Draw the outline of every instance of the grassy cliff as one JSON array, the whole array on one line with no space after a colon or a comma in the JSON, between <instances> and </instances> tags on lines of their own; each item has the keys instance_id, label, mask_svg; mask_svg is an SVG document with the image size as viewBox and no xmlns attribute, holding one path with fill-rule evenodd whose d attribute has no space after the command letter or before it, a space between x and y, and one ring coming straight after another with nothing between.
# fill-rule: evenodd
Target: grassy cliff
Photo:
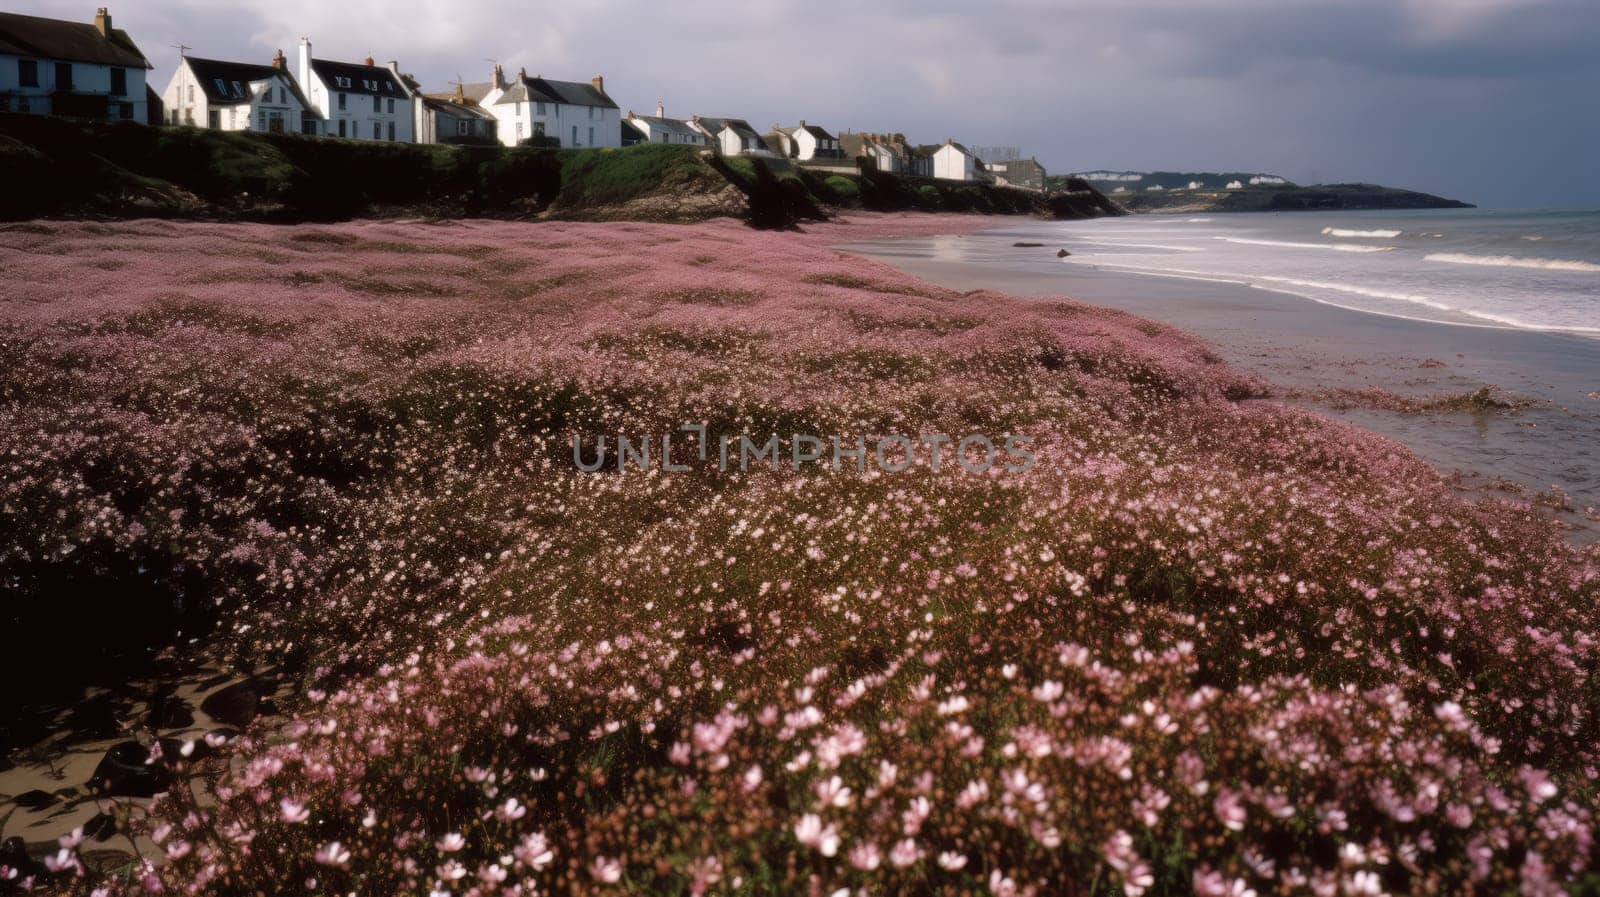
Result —
<instances>
[{"instance_id":1,"label":"grassy cliff","mask_svg":"<svg viewBox=\"0 0 1600 897\"><path fill-rule=\"evenodd\" d=\"M649 145L620 149L550 149L396 144L121 124L86 124L39 117L0 115L0 161L11 175L12 187L0 219L66 216L201 218L265 221L301 221L401 215L436 217L553 217L594 220L692 221L724 216L743 217L758 225L781 226L828 217L831 209L912 210L1075 217L1115 213L1117 208L1085 183L1051 198L1019 190L877 174L844 176L798 170L775 173L757 160L706 158L694 147Z\"/></svg>"}]
</instances>

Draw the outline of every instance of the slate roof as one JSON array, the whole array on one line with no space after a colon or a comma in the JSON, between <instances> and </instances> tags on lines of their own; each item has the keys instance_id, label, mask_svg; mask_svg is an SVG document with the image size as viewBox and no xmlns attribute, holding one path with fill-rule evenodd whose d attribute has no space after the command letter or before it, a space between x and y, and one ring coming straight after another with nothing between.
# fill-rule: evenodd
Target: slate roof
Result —
<instances>
[{"instance_id":1,"label":"slate roof","mask_svg":"<svg viewBox=\"0 0 1600 897\"><path fill-rule=\"evenodd\" d=\"M561 81L539 77L514 78L502 96L495 101L495 106L519 102L541 102L618 109L617 104L605 93L590 83Z\"/></svg>"},{"instance_id":2,"label":"slate roof","mask_svg":"<svg viewBox=\"0 0 1600 897\"><path fill-rule=\"evenodd\" d=\"M474 102L460 102L452 92L447 94L428 94L422 95L421 99L424 105L432 109L461 117L475 118L494 121L493 116Z\"/></svg>"},{"instance_id":3,"label":"slate roof","mask_svg":"<svg viewBox=\"0 0 1600 897\"><path fill-rule=\"evenodd\" d=\"M697 116L695 120L711 135L718 135L724 128L731 127L743 138L755 138L758 142L762 142L762 137L747 121L738 119Z\"/></svg>"},{"instance_id":4,"label":"slate roof","mask_svg":"<svg viewBox=\"0 0 1600 897\"><path fill-rule=\"evenodd\" d=\"M287 72L268 65L229 62L185 56L184 61L189 67L210 105L239 105L248 103L253 98L248 86L253 82L262 81L280 77L304 109L311 110L311 105L292 76ZM245 89L242 95L233 91L232 86L236 81ZM219 78L228 90L220 92L215 83Z\"/></svg>"},{"instance_id":5,"label":"slate roof","mask_svg":"<svg viewBox=\"0 0 1600 897\"><path fill-rule=\"evenodd\" d=\"M663 117L634 115L628 120L648 124L652 130L657 130L671 134L676 134L700 138L704 136L690 126L688 122L682 120Z\"/></svg>"},{"instance_id":6,"label":"slate roof","mask_svg":"<svg viewBox=\"0 0 1600 897\"><path fill-rule=\"evenodd\" d=\"M154 68L123 29L112 28L109 36L102 36L93 23L80 23L12 13L0 12L0 54L147 69Z\"/></svg>"},{"instance_id":7,"label":"slate roof","mask_svg":"<svg viewBox=\"0 0 1600 897\"><path fill-rule=\"evenodd\" d=\"M311 69L321 79L328 90L333 91L385 97L406 100L410 97L393 71L383 66L347 63L317 59L311 59ZM340 84L339 78L346 78L349 84Z\"/></svg>"},{"instance_id":8,"label":"slate roof","mask_svg":"<svg viewBox=\"0 0 1600 897\"><path fill-rule=\"evenodd\" d=\"M833 135L824 129L818 126L808 124L803 126L799 126L785 130L792 135L801 130L807 131L814 137L819 139L830 140L834 139Z\"/></svg>"}]
</instances>

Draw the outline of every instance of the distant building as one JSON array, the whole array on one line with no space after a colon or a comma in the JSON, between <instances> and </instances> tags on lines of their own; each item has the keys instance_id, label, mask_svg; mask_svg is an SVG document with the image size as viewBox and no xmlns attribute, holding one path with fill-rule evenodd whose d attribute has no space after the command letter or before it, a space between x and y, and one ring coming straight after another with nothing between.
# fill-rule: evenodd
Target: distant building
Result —
<instances>
[{"instance_id":1,"label":"distant building","mask_svg":"<svg viewBox=\"0 0 1600 897\"><path fill-rule=\"evenodd\" d=\"M796 127L788 128L774 124L764 143L776 153L797 161L829 160L841 161L847 158L837 138L821 127L808 124L803 118Z\"/></svg>"},{"instance_id":2,"label":"distant building","mask_svg":"<svg viewBox=\"0 0 1600 897\"><path fill-rule=\"evenodd\" d=\"M932 176L941 179L963 181L984 181L992 179L979 158L964 146L948 138L945 143L925 150L931 149L932 163Z\"/></svg>"},{"instance_id":3,"label":"distant building","mask_svg":"<svg viewBox=\"0 0 1600 897\"><path fill-rule=\"evenodd\" d=\"M1034 158L987 163L986 170L994 176L997 184L1044 192L1046 188L1047 172Z\"/></svg>"},{"instance_id":4,"label":"distant building","mask_svg":"<svg viewBox=\"0 0 1600 897\"><path fill-rule=\"evenodd\" d=\"M230 62L184 56L161 97L168 124L198 126L220 130L318 134L320 117L289 71L281 49L270 65Z\"/></svg>"},{"instance_id":5,"label":"distant building","mask_svg":"<svg viewBox=\"0 0 1600 897\"><path fill-rule=\"evenodd\" d=\"M417 104L416 139L419 144L452 144L498 142L498 122L494 115L466 97L463 89L459 84L456 93L419 95Z\"/></svg>"},{"instance_id":6,"label":"distant building","mask_svg":"<svg viewBox=\"0 0 1600 897\"><path fill-rule=\"evenodd\" d=\"M775 154L764 142L761 135L752 128L747 121L740 119L694 116L689 123L696 130L711 140L711 145L719 154L729 156L741 155L770 156Z\"/></svg>"},{"instance_id":7,"label":"distant building","mask_svg":"<svg viewBox=\"0 0 1600 897\"><path fill-rule=\"evenodd\" d=\"M464 85L464 94L494 116L497 121L497 136L501 143L513 147L531 138L556 139L561 147L618 147L622 145L621 110L606 92L602 75L587 83L562 81L527 75L525 68L520 70L516 78L508 81L499 65L495 65L490 82Z\"/></svg>"},{"instance_id":8,"label":"distant building","mask_svg":"<svg viewBox=\"0 0 1600 897\"><path fill-rule=\"evenodd\" d=\"M706 147L711 145L711 138L693 127L689 121L665 117L663 105L658 104L655 116L642 116L629 112L624 120L624 127L633 130L638 136L638 142L692 145Z\"/></svg>"},{"instance_id":9,"label":"distant building","mask_svg":"<svg viewBox=\"0 0 1600 897\"><path fill-rule=\"evenodd\" d=\"M324 136L395 142L414 142L417 115L414 109L416 96L393 61L379 67L370 56L362 63L347 63L313 58L311 41L301 38L296 79L319 119L319 130Z\"/></svg>"},{"instance_id":10,"label":"distant building","mask_svg":"<svg viewBox=\"0 0 1600 897\"><path fill-rule=\"evenodd\" d=\"M0 111L102 120L148 121L146 73L153 67L125 31L114 28L107 8L99 8L91 24L0 12Z\"/></svg>"},{"instance_id":11,"label":"distant building","mask_svg":"<svg viewBox=\"0 0 1600 897\"><path fill-rule=\"evenodd\" d=\"M845 133L839 137L840 147L847 157L865 159L868 164L880 171L911 176L931 176L931 159L909 144L904 135L899 133Z\"/></svg>"}]
</instances>

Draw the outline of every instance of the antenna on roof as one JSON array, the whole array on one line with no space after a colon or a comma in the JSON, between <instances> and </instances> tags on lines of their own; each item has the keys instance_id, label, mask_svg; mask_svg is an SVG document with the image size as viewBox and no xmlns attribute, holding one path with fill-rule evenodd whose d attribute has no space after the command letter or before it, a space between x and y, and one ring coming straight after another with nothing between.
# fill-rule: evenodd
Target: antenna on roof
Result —
<instances>
[{"instance_id":1,"label":"antenna on roof","mask_svg":"<svg viewBox=\"0 0 1600 897\"><path fill-rule=\"evenodd\" d=\"M187 51L193 47L181 43L169 46L180 50L180 58L185 58Z\"/></svg>"}]
</instances>

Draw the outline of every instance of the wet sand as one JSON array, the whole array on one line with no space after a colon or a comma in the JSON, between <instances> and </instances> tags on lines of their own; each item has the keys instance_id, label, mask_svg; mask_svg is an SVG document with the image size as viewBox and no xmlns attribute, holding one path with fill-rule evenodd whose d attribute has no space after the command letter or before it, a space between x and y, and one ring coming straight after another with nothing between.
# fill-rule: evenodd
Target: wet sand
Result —
<instances>
[{"instance_id":1,"label":"wet sand","mask_svg":"<svg viewBox=\"0 0 1600 897\"><path fill-rule=\"evenodd\" d=\"M1574 538L1584 543L1600 540L1600 342L1570 334L1440 324L1349 310L1286 293L1231 284L1136 274L1063 263L1055 254L1071 242L1021 225L962 236L914 237L846 244L838 247L948 288L992 290L1018 296L1065 297L1126 311L1177 326L1209 342L1231 365L1261 375L1277 388L1277 394L1399 441L1444 471L1458 474L1466 490L1532 499L1575 528ZM1486 385L1536 403L1516 410L1400 412L1362 401L1333 400L1327 392L1377 390L1423 399L1471 394ZM1014 247L1020 241L1045 243L1039 247Z\"/></svg>"}]
</instances>

